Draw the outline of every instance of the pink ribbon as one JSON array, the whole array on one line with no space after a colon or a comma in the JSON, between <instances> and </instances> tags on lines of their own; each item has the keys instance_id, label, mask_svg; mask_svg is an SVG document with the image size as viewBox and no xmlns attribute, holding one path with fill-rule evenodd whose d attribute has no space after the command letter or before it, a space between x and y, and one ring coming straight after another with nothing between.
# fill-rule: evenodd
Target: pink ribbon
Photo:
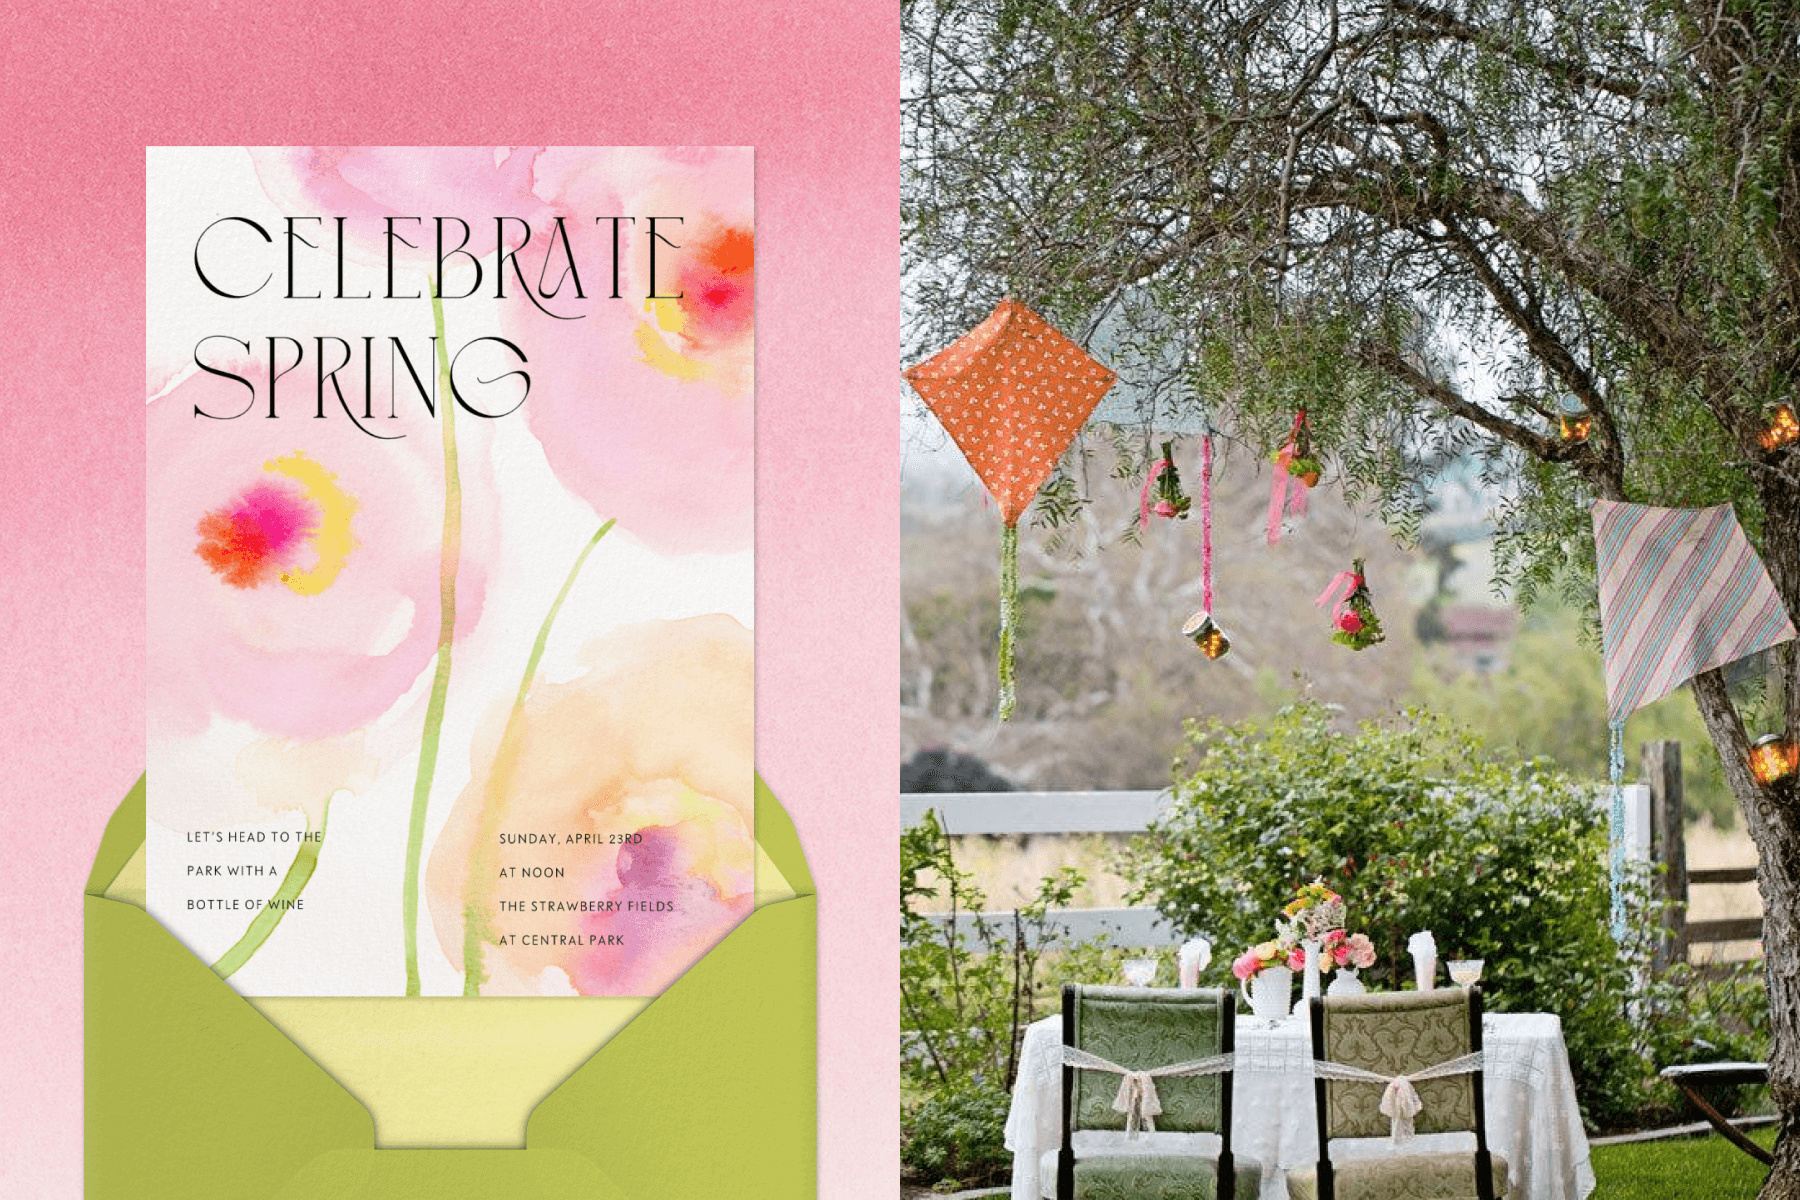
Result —
<instances>
[{"instance_id":1,"label":"pink ribbon","mask_svg":"<svg viewBox=\"0 0 1800 1200\"><path fill-rule=\"evenodd\" d=\"M1352 571L1345 571L1334 577L1323 592L1315 600L1316 605L1333 604L1332 613L1335 622L1347 608L1346 601L1362 584L1361 576Z\"/></svg>"},{"instance_id":2,"label":"pink ribbon","mask_svg":"<svg viewBox=\"0 0 1800 1200\"><path fill-rule=\"evenodd\" d=\"M1267 542L1271 545L1278 544L1281 534L1281 524L1284 511L1298 517L1305 515L1307 502L1305 485L1290 475L1288 466L1293 456L1297 439L1305 421L1305 409L1300 409L1297 413L1288 441L1276 455L1274 476L1267 519Z\"/></svg>"},{"instance_id":3,"label":"pink ribbon","mask_svg":"<svg viewBox=\"0 0 1800 1200\"><path fill-rule=\"evenodd\" d=\"M1150 497L1153 488L1162 471L1173 466L1169 459L1160 459L1151 465L1142 488L1140 498L1140 527L1147 527L1151 510ZM1173 515L1172 513L1164 514L1159 515Z\"/></svg>"},{"instance_id":4,"label":"pink ribbon","mask_svg":"<svg viewBox=\"0 0 1800 1200\"><path fill-rule=\"evenodd\" d=\"M1212 438L1210 432L1203 438L1200 495L1202 526L1202 609L1210 614L1213 610L1212 567L1212 527L1211 480L1213 453Z\"/></svg>"},{"instance_id":5,"label":"pink ribbon","mask_svg":"<svg viewBox=\"0 0 1800 1200\"><path fill-rule=\"evenodd\" d=\"M1277 455L1267 520L1267 542L1271 545L1278 543L1281 535L1281 523L1284 511L1296 517L1304 516L1307 504L1307 487L1287 472L1292 453L1291 446L1282 449Z\"/></svg>"}]
</instances>

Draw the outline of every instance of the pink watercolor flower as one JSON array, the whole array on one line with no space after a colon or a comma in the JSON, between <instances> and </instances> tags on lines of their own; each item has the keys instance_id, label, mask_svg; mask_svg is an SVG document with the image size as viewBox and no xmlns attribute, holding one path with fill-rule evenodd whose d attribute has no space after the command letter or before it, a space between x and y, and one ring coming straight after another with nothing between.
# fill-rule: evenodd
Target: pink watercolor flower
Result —
<instances>
[{"instance_id":1,"label":"pink watercolor flower","mask_svg":"<svg viewBox=\"0 0 1800 1200\"><path fill-rule=\"evenodd\" d=\"M589 672L569 683L536 685L518 716L511 753L500 756L512 698L498 702L475 740L471 783L458 799L428 864L426 891L441 949L454 964L464 963L464 921L472 900L488 907L487 925L499 938L483 945L484 995L579 994L637 996L658 994L750 912L753 904L753 685L751 632L729 616L714 615L628 626L593 641L581 653ZM556 902L559 908L514 915L497 906L522 901ZM556 834L556 842L508 842L508 834ZM556 944L526 945L522 934L560 939ZM522 875L532 871L557 873L548 879Z\"/></svg>"},{"instance_id":2,"label":"pink watercolor flower","mask_svg":"<svg viewBox=\"0 0 1800 1200\"><path fill-rule=\"evenodd\" d=\"M287 216L324 218L319 224L303 223L296 228L306 240L334 253L336 232L333 217L344 216L347 254L363 262L382 262L388 249L386 217L396 218L395 233L415 250L398 241L392 244L397 261L434 265L436 252L435 217L458 218L469 225L468 253L479 259L492 255L498 244L498 216L523 218L535 237L548 231L551 210L533 194L534 167L541 147L299 147L252 148L250 153L264 190ZM446 252L460 244L461 227L446 226ZM509 229L509 244L515 245L524 233L515 225ZM447 255L456 264L467 260Z\"/></svg>"},{"instance_id":3,"label":"pink watercolor flower","mask_svg":"<svg viewBox=\"0 0 1800 1200\"><path fill-rule=\"evenodd\" d=\"M409 689L434 656L439 630L439 565L443 516L443 462L438 426L421 412L394 441L369 437L338 412L318 420L305 402L285 406L270 420L262 407L234 419L207 419L243 411L248 394L240 382L199 373L148 405L147 574L150 732L153 740L198 735L219 718L247 723L263 734L313 740L349 733L384 712ZM489 539L482 513L492 501L484 470L465 461L463 554L458 586L458 632L470 629L481 611ZM252 364L232 367L263 393L267 375Z\"/></svg>"},{"instance_id":4,"label":"pink watercolor flower","mask_svg":"<svg viewBox=\"0 0 1800 1200\"><path fill-rule=\"evenodd\" d=\"M584 217L590 238L602 235L610 263L612 229L591 230L593 214L636 214L638 223L619 226L619 299L611 299L613 279L591 280L581 319L557 320L523 297L510 295L502 307L502 330L529 353L533 387L524 414L560 481L631 538L662 553L729 552L748 547L753 525L754 246L750 151L729 149L677 151L643 149L546 151L537 162L538 191L561 213ZM682 216L681 222L659 220L655 280L651 280L648 216Z\"/></svg>"},{"instance_id":5,"label":"pink watercolor flower","mask_svg":"<svg viewBox=\"0 0 1800 1200\"><path fill-rule=\"evenodd\" d=\"M396 257L429 266L435 257L434 216L459 217L471 224L468 252L485 260L482 293L492 297L499 215L523 220L507 227L509 249L530 237L517 260L526 282L509 275L501 312L502 333L525 350L532 384L523 412L560 481L631 538L662 553L731 552L749 546L753 523L754 255L751 153L748 149L472 147L435 148L303 147L252 151L263 188L289 216L346 216L346 238L362 261L378 261L387 251L385 217L425 217L395 228L419 249L396 248ZM545 258L558 218L581 279L565 279L563 250ZM332 242L336 229L329 222L304 231ZM553 299L526 297L526 286L557 292Z\"/></svg>"}]
</instances>

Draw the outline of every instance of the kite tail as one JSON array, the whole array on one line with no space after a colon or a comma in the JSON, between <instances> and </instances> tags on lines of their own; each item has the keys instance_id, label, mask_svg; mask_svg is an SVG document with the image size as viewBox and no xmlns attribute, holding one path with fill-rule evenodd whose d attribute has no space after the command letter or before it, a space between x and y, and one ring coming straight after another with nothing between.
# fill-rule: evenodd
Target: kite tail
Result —
<instances>
[{"instance_id":1,"label":"kite tail","mask_svg":"<svg viewBox=\"0 0 1800 1200\"><path fill-rule=\"evenodd\" d=\"M1014 644L1018 615L1017 531L1015 524L1003 524L1001 550L1001 615L999 639L999 685L998 718L1002 721L1009 720L1015 708L1016 692L1014 661Z\"/></svg>"},{"instance_id":2,"label":"kite tail","mask_svg":"<svg viewBox=\"0 0 1800 1200\"><path fill-rule=\"evenodd\" d=\"M1615 941L1621 941L1625 934L1626 918L1623 894L1623 883L1625 856L1625 812L1622 786L1623 766L1623 720L1610 723L1609 764L1611 799L1609 826L1611 902L1611 928Z\"/></svg>"}]
</instances>

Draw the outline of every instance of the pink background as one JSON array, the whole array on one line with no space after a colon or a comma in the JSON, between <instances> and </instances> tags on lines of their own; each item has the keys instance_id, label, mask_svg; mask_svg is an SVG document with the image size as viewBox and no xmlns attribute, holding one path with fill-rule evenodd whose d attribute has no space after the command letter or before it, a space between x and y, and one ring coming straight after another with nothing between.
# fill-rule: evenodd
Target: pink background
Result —
<instances>
[{"instance_id":1,"label":"pink background","mask_svg":"<svg viewBox=\"0 0 1800 1200\"><path fill-rule=\"evenodd\" d=\"M753 144L758 157L758 764L796 820L820 889L820 1187L826 1198L893 1195L897 1185L896 961L898 137L897 4L676 0L661 5L388 3L380 17L343 1L314 7L176 3L142 8L67 1L13 6L0 64L0 104L8 132L0 205L7 254L0 303L0 721L8 733L0 767L0 941L8 968L0 985L0 1194L63 1199L81 1194L81 888L106 817L143 768L143 149L148 143Z\"/></svg>"}]
</instances>

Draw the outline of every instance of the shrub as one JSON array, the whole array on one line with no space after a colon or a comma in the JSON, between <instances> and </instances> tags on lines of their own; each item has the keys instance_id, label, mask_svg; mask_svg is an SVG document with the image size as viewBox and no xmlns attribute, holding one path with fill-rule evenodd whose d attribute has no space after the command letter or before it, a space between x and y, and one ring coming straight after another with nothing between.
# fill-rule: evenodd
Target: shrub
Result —
<instances>
[{"instance_id":1,"label":"shrub","mask_svg":"<svg viewBox=\"0 0 1800 1200\"><path fill-rule=\"evenodd\" d=\"M1297 885L1320 876L1350 904L1349 924L1374 939L1379 961L1363 975L1371 985L1394 988L1411 979L1408 934L1433 929L1442 961L1465 957L1486 959L1484 990L1493 1011L1546 1011L1560 1015L1584 1110L1591 1125L1608 1128L1629 1121L1645 1093L1646 1065L1635 1044L1625 1005L1633 984L1631 964L1610 936L1606 819L1593 791L1541 762L1489 756L1474 737L1423 711L1342 733L1324 708L1304 703L1286 708L1265 725L1189 725L1186 765L1178 764L1174 804L1127 852L1123 865L1136 902L1151 902L1185 934L1204 933L1215 941L1214 972L1223 976L1231 958L1245 946L1272 936L1274 917Z\"/></svg>"},{"instance_id":2,"label":"shrub","mask_svg":"<svg viewBox=\"0 0 1800 1200\"><path fill-rule=\"evenodd\" d=\"M1701 968L1677 964L1648 983L1639 1004L1645 1049L1652 1066L1658 1070L1671 1065L1727 1061L1766 1061L1770 1050L1771 1032L1763 963L1759 961ZM1713 1087L1707 1099L1728 1116L1741 1112L1754 1089L1747 1086ZM1657 1100L1674 1119L1686 1106L1671 1084L1658 1084Z\"/></svg>"},{"instance_id":3,"label":"shrub","mask_svg":"<svg viewBox=\"0 0 1800 1200\"><path fill-rule=\"evenodd\" d=\"M957 1090L972 1085L1004 1091L1011 1088L1023 1028L1035 1019L1039 963L1054 931L1049 927L1049 910L1067 906L1084 881L1080 873L1067 867L1042 880L1032 901L1015 911L1004 930L967 919L985 908L986 896L955 863L950 841L933 811L901 835L901 940L902 1076L910 1083L926 1089ZM921 909L922 902L938 897L947 902L948 921Z\"/></svg>"},{"instance_id":4,"label":"shrub","mask_svg":"<svg viewBox=\"0 0 1800 1200\"><path fill-rule=\"evenodd\" d=\"M926 1182L952 1181L968 1189L1005 1183L1011 1176L1011 1153L1004 1147L1003 1136L1010 1098L1006 1090L977 1086L970 1086L929 1095L910 1115L901 1151L902 1166Z\"/></svg>"}]
</instances>

